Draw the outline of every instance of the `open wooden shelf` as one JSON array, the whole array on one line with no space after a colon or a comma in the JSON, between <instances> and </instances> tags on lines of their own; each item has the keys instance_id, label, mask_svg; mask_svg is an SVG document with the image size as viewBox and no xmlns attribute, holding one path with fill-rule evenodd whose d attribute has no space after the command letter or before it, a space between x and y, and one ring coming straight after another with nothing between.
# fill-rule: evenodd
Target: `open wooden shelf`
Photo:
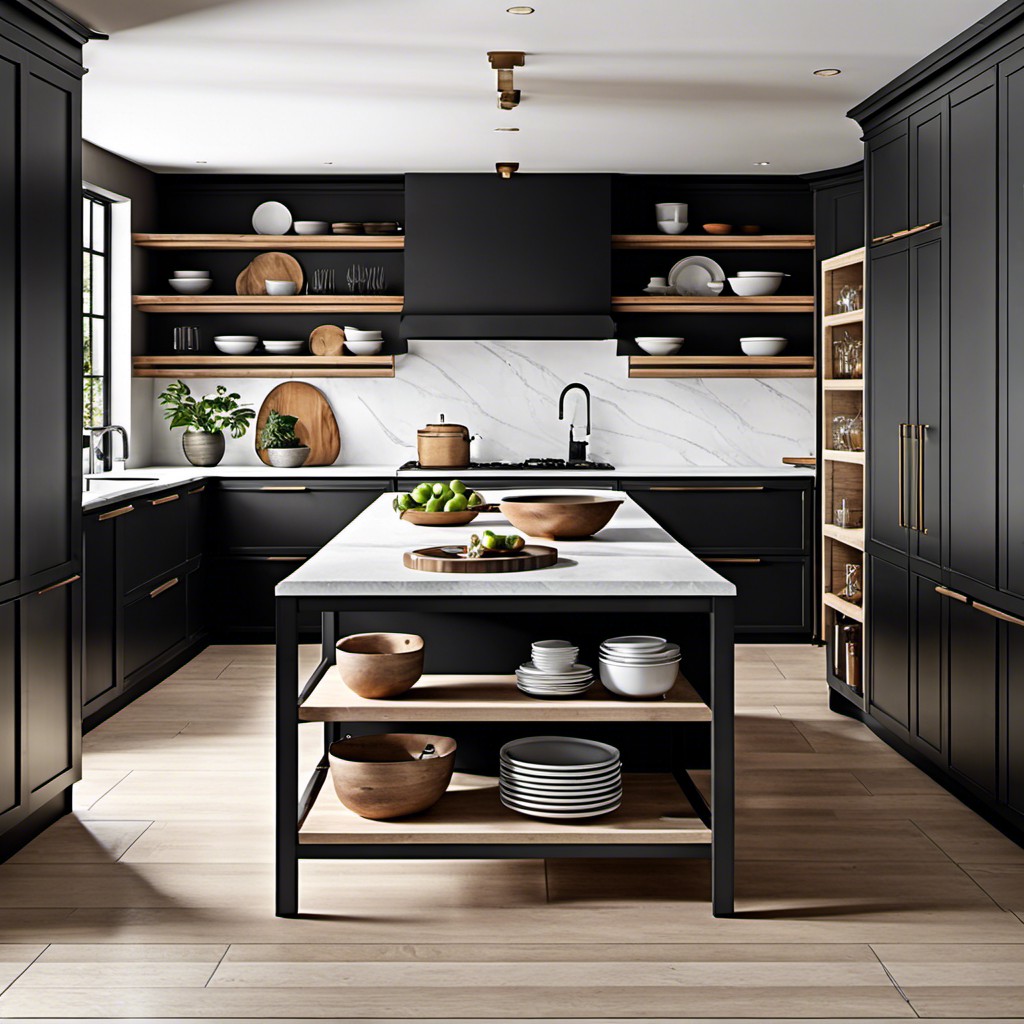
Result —
<instances>
[{"instance_id":1,"label":"open wooden shelf","mask_svg":"<svg viewBox=\"0 0 1024 1024\"><path fill-rule=\"evenodd\" d=\"M860 323L864 322L864 308L852 311L823 315L821 324L825 327L832 327Z\"/></svg>"},{"instance_id":2,"label":"open wooden shelf","mask_svg":"<svg viewBox=\"0 0 1024 1024\"><path fill-rule=\"evenodd\" d=\"M134 233L132 237L134 245L146 248L177 250L328 250L367 251L399 250L404 249L405 235L374 236L368 235L295 235Z\"/></svg>"},{"instance_id":3,"label":"open wooden shelf","mask_svg":"<svg viewBox=\"0 0 1024 1024\"><path fill-rule=\"evenodd\" d=\"M823 449L822 456L826 461L842 462L854 464L864 465L865 461L865 453L862 451L846 451L831 449Z\"/></svg>"},{"instance_id":4,"label":"open wooden shelf","mask_svg":"<svg viewBox=\"0 0 1024 1024\"><path fill-rule=\"evenodd\" d=\"M670 692L658 700L633 700L616 697L596 682L585 696L566 699L537 699L518 691L515 675L424 675L408 693L397 699L388 700L360 698L343 683L335 669L331 669L299 709L299 719L303 721L345 722L482 721L572 721L693 722L711 722L711 711L681 674Z\"/></svg>"},{"instance_id":5,"label":"open wooden shelf","mask_svg":"<svg viewBox=\"0 0 1024 1024\"><path fill-rule=\"evenodd\" d=\"M822 534L826 537L863 552L865 548L865 533L864 528L842 528L825 522L822 526Z\"/></svg>"},{"instance_id":6,"label":"open wooden shelf","mask_svg":"<svg viewBox=\"0 0 1024 1024\"><path fill-rule=\"evenodd\" d=\"M132 303L138 311L149 313L402 313L403 296L385 295L361 296L320 296L316 295L272 296L207 295L197 296L175 295L135 295Z\"/></svg>"},{"instance_id":7,"label":"open wooden shelf","mask_svg":"<svg viewBox=\"0 0 1024 1024\"><path fill-rule=\"evenodd\" d=\"M801 313L812 314L814 310L814 296L781 296L777 295L753 297L729 296L643 296L613 296L611 302L613 311L623 313L753 313Z\"/></svg>"},{"instance_id":8,"label":"open wooden shelf","mask_svg":"<svg viewBox=\"0 0 1024 1024\"><path fill-rule=\"evenodd\" d=\"M390 355L376 356L233 356L169 355L165 356L137 356L132 359L133 377L172 378L194 378L243 377L266 378L346 377L390 378L395 376L395 357Z\"/></svg>"},{"instance_id":9,"label":"open wooden shelf","mask_svg":"<svg viewBox=\"0 0 1024 1024\"><path fill-rule=\"evenodd\" d=\"M694 249L753 250L814 249L815 236L803 234L791 235L715 235L617 234L612 236L612 249L635 249L656 250L661 249L690 250Z\"/></svg>"},{"instance_id":10,"label":"open wooden shelf","mask_svg":"<svg viewBox=\"0 0 1024 1024\"><path fill-rule=\"evenodd\" d=\"M823 595L823 604L828 607L856 621L863 623L864 619L864 611L862 606L846 600L833 593L827 592Z\"/></svg>"},{"instance_id":11,"label":"open wooden shelf","mask_svg":"<svg viewBox=\"0 0 1024 1024\"><path fill-rule=\"evenodd\" d=\"M500 802L497 778L456 773L447 792L435 806L421 814L394 821L374 821L357 816L340 802L328 776L299 831L299 844L476 844L711 844L711 832L694 810L671 775L623 773L623 800L619 809L603 816L576 823L569 821L543 821L527 817L504 807Z\"/></svg>"},{"instance_id":12,"label":"open wooden shelf","mask_svg":"<svg viewBox=\"0 0 1024 1024\"><path fill-rule=\"evenodd\" d=\"M628 376L632 378L691 378L695 377L764 378L776 377L781 378L813 377L817 374L814 356L793 356L753 357L740 355L731 356L630 356Z\"/></svg>"},{"instance_id":13,"label":"open wooden shelf","mask_svg":"<svg viewBox=\"0 0 1024 1024\"><path fill-rule=\"evenodd\" d=\"M849 391L856 392L863 391L864 387L864 383L863 379L845 379L825 378L822 382L823 389L826 391Z\"/></svg>"}]
</instances>

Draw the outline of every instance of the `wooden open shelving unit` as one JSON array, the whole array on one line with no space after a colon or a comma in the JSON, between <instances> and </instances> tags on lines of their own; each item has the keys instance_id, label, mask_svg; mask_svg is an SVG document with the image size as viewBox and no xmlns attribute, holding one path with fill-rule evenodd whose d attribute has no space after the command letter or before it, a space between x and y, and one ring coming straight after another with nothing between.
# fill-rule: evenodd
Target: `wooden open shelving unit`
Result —
<instances>
[{"instance_id":1,"label":"wooden open shelving unit","mask_svg":"<svg viewBox=\"0 0 1024 1024\"><path fill-rule=\"evenodd\" d=\"M133 376L141 378L189 378L193 379L231 377L272 378L340 377L390 378L395 376L395 357L391 355L365 356L272 356L268 355L238 356L167 355L163 356L134 356L132 362Z\"/></svg>"},{"instance_id":2,"label":"wooden open shelving unit","mask_svg":"<svg viewBox=\"0 0 1024 1024\"><path fill-rule=\"evenodd\" d=\"M828 684L864 710L866 704L864 693L864 634L867 561L865 557L865 533L863 517L866 506L866 451L839 451L831 448L832 418L836 415L864 415L864 378L868 356L865 332L866 253L864 247L823 261L821 268L822 310L834 309L836 296L845 285L856 285L862 289L862 308L848 312L825 314L821 317L822 488L822 628L830 656L827 672ZM856 689L846 683L843 659L835 659L834 627L854 623L860 625L860 685ZM847 333L863 343L861 377L853 379L835 377L834 347ZM845 565L860 564L861 600L855 603L838 595L845 582ZM844 497L853 509L860 510L862 525L856 528L841 528L833 523L834 511Z\"/></svg>"},{"instance_id":3,"label":"wooden open shelving unit","mask_svg":"<svg viewBox=\"0 0 1024 1024\"><path fill-rule=\"evenodd\" d=\"M691 378L695 377L716 378L787 378L814 377L816 373L815 360L813 356L752 357L741 355L737 356L629 356L629 377L638 379L649 378Z\"/></svg>"},{"instance_id":4,"label":"wooden open shelving unit","mask_svg":"<svg viewBox=\"0 0 1024 1024\"><path fill-rule=\"evenodd\" d=\"M405 235L289 235L134 233L132 239L135 245L144 248L171 250L216 250L221 251L246 250L373 251L403 250Z\"/></svg>"},{"instance_id":5,"label":"wooden open shelving unit","mask_svg":"<svg viewBox=\"0 0 1024 1024\"><path fill-rule=\"evenodd\" d=\"M803 249L813 250L816 236L805 234L783 235L715 235L619 234L612 236L612 249L671 250L766 250Z\"/></svg>"},{"instance_id":6,"label":"wooden open shelving unit","mask_svg":"<svg viewBox=\"0 0 1024 1024\"><path fill-rule=\"evenodd\" d=\"M814 313L814 296L783 296L777 295L753 297L729 296L612 296L612 311L627 313L671 313L675 314L694 313L704 314L741 313Z\"/></svg>"},{"instance_id":7,"label":"wooden open shelving unit","mask_svg":"<svg viewBox=\"0 0 1024 1024\"><path fill-rule=\"evenodd\" d=\"M310 295L281 296L207 295L193 296L181 295L135 295L132 303L138 311L148 313L402 313L403 296L382 295L362 296L332 296Z\"/></svg>"}]
</instances>

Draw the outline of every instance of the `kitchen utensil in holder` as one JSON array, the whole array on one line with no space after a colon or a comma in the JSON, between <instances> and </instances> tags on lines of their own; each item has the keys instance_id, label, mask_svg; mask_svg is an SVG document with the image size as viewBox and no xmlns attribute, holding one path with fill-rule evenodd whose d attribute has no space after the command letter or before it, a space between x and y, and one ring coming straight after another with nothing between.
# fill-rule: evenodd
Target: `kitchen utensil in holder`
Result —
<instances>
[{"instance_id":1,"label":"kitchen utensil in holder","mask_svg":"<svg viewBox=\"0 0 1024 1024\"><path fill-rule=\"evenodd\" d=\"M845 568L845 584L839 596L852 603L859 603L862 597L861 580L861 567L859 563L846 563Z\"/></svg>"}]
</instances>

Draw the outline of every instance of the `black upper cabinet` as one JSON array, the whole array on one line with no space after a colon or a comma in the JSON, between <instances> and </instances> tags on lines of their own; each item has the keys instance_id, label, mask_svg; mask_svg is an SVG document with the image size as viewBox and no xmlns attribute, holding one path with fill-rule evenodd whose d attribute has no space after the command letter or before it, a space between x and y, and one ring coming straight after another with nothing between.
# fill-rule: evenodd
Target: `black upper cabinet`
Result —
<instances>
[{"instance_id":1,"label":"black upper cabinet","mask_svg":"<svg viewBox=\"0 0 1024 1024\"><path fill-rule=\"evenodd\" d=\"M913 114L909 121L909 153L910 157L909 176L909 222L907 226L912 228L942 222L945 191L945 155L946 147L944 135L948 103L944 98Z\"/></svg>"},{"instance_id":2,"label":"black upper cabinet","mask_svg":"<svg viewBox=\"0 0 1024 1024\"><path fill-rule=\"evenodd\" d=\"M997 585L998 542L997 529L998 459L997 355L998 219L998 139L996 75L993 71L980 76L952 94L949 123L950 149L949 288L949 420L946 435L949 462L948 567L954 572L991 588Z\"/></svg>"},{"instance_id":3,"label":"black upper cabinet","mask_svg":"<svg viewBox=\"0 0 1024 1024\"><path fill-rule=\"evenodd\" d=\"M868 233L870 239L875 240L910 228L910 144L908 124L905 120L867 142L866 151L866 173L868 185L869 220Z\"/></svg>"}]
</instances>

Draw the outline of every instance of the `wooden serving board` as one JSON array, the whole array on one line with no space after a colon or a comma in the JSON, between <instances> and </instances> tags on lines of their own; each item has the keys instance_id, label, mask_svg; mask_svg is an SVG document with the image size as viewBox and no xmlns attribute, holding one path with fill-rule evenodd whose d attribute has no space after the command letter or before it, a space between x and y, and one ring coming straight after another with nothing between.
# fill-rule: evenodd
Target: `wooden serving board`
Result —
<instances>
[{"instance_id":1,"label":"wooden serving board","mask_svg":"<svg viewBox=\"0 0 1024 1024\"><path fill-rule=\"evenodd\" d=\"M527 544L518 553L470 559L446 553L446 547L431 547L404 552L403 559L405 567L422 571L448 573L499 573L516 572L544 568L555 564L558 558L557 549L548 546ZM456 545L464 551L466 546Z\"/></svg>"},{"instance_id":2,"label":"wooden serving board","mask_svg":"<svg viewBox=\"0 0 1024 1024\"><path fill-rule=\"evenodd\" d=\"M343 354L345 338L344 330L334 325L323 325L314 329L309 336L309 344L311 353L318 356L339 356Z\"/></svg>"},{"instance_id":3,"label":"wooden serving board","mask_svg":"<svg viewBox=\"0 0 1024 1024\"><path fill-rule=\"evenodd\" d=\"M331 407L325 396L318 388L304 382L291 381L278 385L269 392L260 407L256 423L255 442L258 447L259 434L273 408L280 413L298 417L296 433L303 444L310 446L310 454L305 465L310 466L332 465L339 457L341 448L339 429ZM257 447L257 454L264 463L270 464L266 452Z\"/></svg>"},{"instance_id":4,"label":"wooden serving board","mask_svg":"<svg viewBox=\"0 0 1024 1024\"><path fill-rule=\"evenodd\" d=\"M244 296L266 295L266 280L275 280L294 281L296 285L296 294L301 294L304 281L303 271L297 260L289 254L280 252L268 252L257 255L236 279L236 294Z\"/></svg>"}]
</instances>

